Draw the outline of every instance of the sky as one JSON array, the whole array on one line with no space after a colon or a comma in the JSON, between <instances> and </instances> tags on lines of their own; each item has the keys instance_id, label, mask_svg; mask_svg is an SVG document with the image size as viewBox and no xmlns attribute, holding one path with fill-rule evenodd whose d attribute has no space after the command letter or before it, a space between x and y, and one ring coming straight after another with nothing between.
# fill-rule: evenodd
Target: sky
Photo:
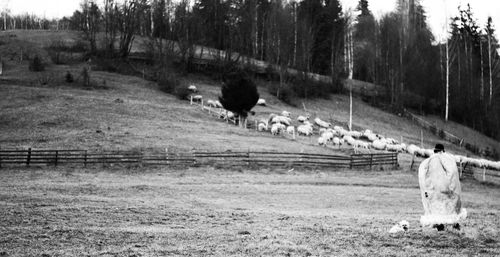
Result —
<instances>
[{"instance_id":1,"label":"sky","mask_svg":"<svg viewBox=\"0 0 500 257\"><path fill-rule=\"evenodd\" d=\"M458 14L457 7L460 5L465 6L469 2L479 25L483 27L486 23L488 16L492 16L496 30L496 35L500 40L500 0L420 0L427 14L428 23L435 36L438 41L444 37L446 30L445 24L447 16L452 17ZM79 5L82 0L0 0L0 8L4 9L6 4L13 14L29 13L47 17L48 18L70 16L75 10L79 8ZM370 9L377 18L390 11L394 10L396 0L368 0ZM359 0L340 0L344 9L355 8ZM97 0L101 4L104 0Z\"/></svg>"}]
</instances>

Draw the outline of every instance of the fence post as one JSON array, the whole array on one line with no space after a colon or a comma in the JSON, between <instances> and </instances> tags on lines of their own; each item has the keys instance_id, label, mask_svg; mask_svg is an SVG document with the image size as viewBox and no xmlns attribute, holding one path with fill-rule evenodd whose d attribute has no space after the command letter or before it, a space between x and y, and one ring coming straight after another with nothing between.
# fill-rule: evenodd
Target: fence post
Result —
<instances>
[{"instance_id":1,"label":"fence post","mask_svg":"<svg viewBox=\"0 0 500 257\"><path fill-rule=\"evenodd\" d=\"M352 169L353 167L353 156L355 155L351 154L350 157L350 163L349 168Z\"/></svg>"},{"instance_id":2,"label":"fence post","mask_svg":"<svg viewBox=\"0 0 500 257\"><path fill-rule=\"evenodd\" d=\"M84 157L84 167L87 167L87 150L85 150Z\"/></svg>"},{"instance_id":3,"label":"fence post","mask_svg":"<svg viewBox=\"0 0 500 257\"><path fill-rule=\"evenodd\" d=\"M193 105L193 96L190 96L190 105Z\"/></svg>"},{"instance_id":4,"label":"fence post","mask_svg":"<svg viewBox=\"0 0 500 257\"><path fill-rule=\"evenodd\" d=\"M398 167L399 165L397 155L398 157L398 153L394 153L393 155L393 159L394 167Z\"/></svg>"},{"instance_id":5,"label":"fence post","mask_svg":"<svg viewBox=\"0 0 500 257\"><path fill-rule=\"evenodd\" d=\"M58 150L56 150L55 153L55 165L57 168L58 162Z\"/></svg>"},{"instance_id":6,"label":"fence post","mask_svg":"<svg viewBox=\"0 0 500 257\"><path fill-rule=\"evenodd\" d=\"M27 158L26 165L29 166L31 157L31 148L28 148Z\"/></svg>"},{"instance_id":7,"label":"fence post","mask_svg":"<svg viewBox=\"0 0 500 257\"><path fill-rule=\"evenodd\" d=\"M373 154L370 154L370 170L372 170L373 156Z\"/></svg>"}]
</instances>

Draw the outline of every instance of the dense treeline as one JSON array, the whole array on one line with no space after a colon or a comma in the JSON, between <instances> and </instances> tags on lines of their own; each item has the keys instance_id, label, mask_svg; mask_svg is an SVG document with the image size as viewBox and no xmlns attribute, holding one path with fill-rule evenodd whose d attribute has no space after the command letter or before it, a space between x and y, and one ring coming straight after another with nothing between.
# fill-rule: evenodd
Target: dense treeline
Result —
<instances>
[{"instance_id":1,"label":"dense treeline","mask_svg":"<svg viewBox=\"0 0 500 257\"><path fill-rule=\"evenodd\" d=\"M64 28L84 31L92 52L112 57L127 58L135 36L140 35L149 38L149 55L161 67L175 57L189 73L193 68L193 60L207 50L194 47L203 46L225 51L218 56L224 72L230 72L226 68L246 57L262 60L275 65L273 72L280 82L276 94L283 94L292 89L297 96L312 96L306 83L296 84L286 73L286 68L331 76L333 83L328 87L320 86L321 90L338 91L340 79L352 78L375 83L386 89L376 101L390 105L398 112L407 107L424 113L434 113L470 126L500 140L500 97L498 85L500 81L500 61L498 40L494 36L494 26L491 20L477 22L469 6L461 8L458 17L451 17L445 42L437 42L427 24L425 11L418 0L397 0L395 10L376 19L370 10L369 0L359 0L356 10L343 9L339 0L306 0L296 1L274 0L185 0L178 1L162 0L92 1L84 0L72 16L61 20L57 23L30 16L10 16L5 11L0 22L2 29Z\"/></svg>"}]
</instances>

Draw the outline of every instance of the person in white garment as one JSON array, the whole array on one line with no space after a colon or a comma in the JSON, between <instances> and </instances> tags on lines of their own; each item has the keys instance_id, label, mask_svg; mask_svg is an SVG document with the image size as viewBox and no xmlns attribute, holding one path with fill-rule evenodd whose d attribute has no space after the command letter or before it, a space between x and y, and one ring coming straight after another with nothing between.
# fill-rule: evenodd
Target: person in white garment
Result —
<instances>
[{"instance_id":1,"label":"person in white garment","mask_svg":"<svg viewBox=\"0 0 500 257\"><path fill-rule=\"evenodd\" d=\"M452 156L446 153L442 144L436 144L433 155L423 161L419 167L418 175L422 201L424 210L424 215L420 218L421 226L437 228L438 232L444 230L446 225L450 225L455 229L460 230L460 222L466 218L467 214L466 209L462 208L461 195L461 188L458 170L455 160Z\"/></svg>"}]
</instances>

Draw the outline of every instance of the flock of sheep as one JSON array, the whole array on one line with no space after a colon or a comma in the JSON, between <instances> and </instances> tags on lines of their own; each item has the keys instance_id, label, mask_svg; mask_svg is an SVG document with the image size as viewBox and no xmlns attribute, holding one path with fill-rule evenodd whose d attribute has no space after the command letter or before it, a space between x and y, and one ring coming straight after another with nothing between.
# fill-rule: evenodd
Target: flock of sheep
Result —
<instances>
[{"instance_id":1,"label":"flock of sheep","mask_svg":"<svg viewBox=\"0 0 500 257\"><path fill-rule=\"evenodd\" d=\"M348 145L354 148L355 153L360 149L407 153L419 157L427 158L433 154L433 149L427 149L419 147L413 144L408 145L395 139L387 137L374 133L370 130L358 131L344 129L342 126L335 126L317 117L310 123L310 114L300 115L295 118L297 125L295 126L290 112L284 111L280 114L271 113L267 119L260 119L256 124L256 129L263 132L265 131L269 132L273 135L280 135L287 134L292 135L295 139L295 135L309 137L313 136L316 129L318 135L317 144L325 147L330 144L334 146ZM461 165L466 164L481 168L500 170L500 162L491 161L489 160L472 158L460 155L453 155L457 163ZM214 107L219 117L227 120L236 118L235 114L229 111L225 110L218 100L209 100L205 103L210 109ZM203 103L203 99L201 95L193 95L191 100ZM266 99L259 99L256 105L266 106ZM193 92L197 92L196 86L190 86L189 90Z\"/></svg>"}]
</instances>

